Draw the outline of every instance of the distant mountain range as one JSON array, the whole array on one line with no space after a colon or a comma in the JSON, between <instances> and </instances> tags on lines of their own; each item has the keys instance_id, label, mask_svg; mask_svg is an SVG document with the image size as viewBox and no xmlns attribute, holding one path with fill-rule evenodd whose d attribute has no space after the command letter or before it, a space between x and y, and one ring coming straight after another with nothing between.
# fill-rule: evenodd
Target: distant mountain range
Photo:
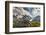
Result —
<instances>
[{"instance_id":1,"label":"distant mountain range","mask_svg":"<svg viewBox=\"0 0 46 35\"><path fill-rule=\"evenodd\" d=\"M40 16L38 16L34 18L33 21L37 21L40 22Z\"/></svg>"}]
</instances>

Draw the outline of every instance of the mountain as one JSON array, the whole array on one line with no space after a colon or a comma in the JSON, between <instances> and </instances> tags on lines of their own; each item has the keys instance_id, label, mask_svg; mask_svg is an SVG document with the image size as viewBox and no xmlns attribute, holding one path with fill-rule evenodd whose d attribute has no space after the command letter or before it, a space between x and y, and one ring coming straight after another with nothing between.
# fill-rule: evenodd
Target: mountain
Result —
<instances>
[{"instance_id":1,"label":"mountain","mask_svg":"<svg viewBox=\"0 0 46 35\"><path fill-rule=\"evenodd\" d=\"M40 22L40 16L38 16L34 18L33 21L37 21Z\"/></svg>"},{"instance_id":2,"label":"mountain","mask_svg":"<svg viewBox=\"0 0 46 35\"><path fill-rule=\"evenodd\" d=\"M33 19L28 15L24 15L22 19L24 20L28 20Z\"/></svg>"},{"instance_id":3,"label":"mountain","mask_svg":"<svg viewBox=\"0 0 46 35\"><path fill-rule=\"evenodd\" d=\"M16 7L14 8L13 9L13 27L20 27L18 26L23 27L24 25L24 27L28 26L27 27L31 25L29 24L33 24L34 25L38 20L38 25L40 21L40 12L38 8L36 8L38 9L34 8L26 7L28 8L20 7ZM36 23L35 27L37 25ZM36 21L36 22L35 23L35 21ZM31 22L33 23L30 23Z\"/></svg>"}]
</instances>

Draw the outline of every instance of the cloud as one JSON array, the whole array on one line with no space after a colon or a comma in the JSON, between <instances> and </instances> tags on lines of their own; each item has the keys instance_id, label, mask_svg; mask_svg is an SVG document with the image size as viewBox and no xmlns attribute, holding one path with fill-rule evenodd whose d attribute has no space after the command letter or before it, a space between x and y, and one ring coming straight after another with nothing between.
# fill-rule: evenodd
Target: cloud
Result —
<instances>
[{"instance_id":1,"label":"cloud","mask_svg":"<svg viewBox=\"0 0 46 35\"><path fill-rule=\"evenodd\" d=\"M39 15L40 17L40 9L39 8L35 9L37 8L29 8L25 9L27 8L24 9L23 7L14 7L13 10L13 15L16 15L14 16L18 15L17 18L22 18L24 16L22 15L27 15L31 17L32 19L29 21L33 21L31 20L35 18L35 17Z\"/></svg>"}]
</instances>

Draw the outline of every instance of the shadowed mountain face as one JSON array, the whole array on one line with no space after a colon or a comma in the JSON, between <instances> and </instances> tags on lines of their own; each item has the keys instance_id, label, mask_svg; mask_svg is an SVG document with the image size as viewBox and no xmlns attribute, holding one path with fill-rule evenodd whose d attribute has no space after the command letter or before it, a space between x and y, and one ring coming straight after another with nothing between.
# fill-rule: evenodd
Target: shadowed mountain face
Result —
<instances>
[{"instance_id":1,"label":"shadowed mountain face","mask_svg":"<svg viewBox=\"0 0 46 35\"><path fill-rule=\"evenodd\" d=\"M36 8L24 7L14 7L13 10L13 22L14 24L13 25L14 27L19 26L31 26L31 21L33 21L34 23L34 20L36 24L36 20L38 22L40 22L40 8Z\"/></svg>"},{"instance_id":2,"label":"shadowed mountain face","mask_svg":"<svg viewBox=\"0 0 46 35\"><path fill-rule=\"evenodd\" d=\"M30 16L24 15L22 19L24 20L28 20L32 19Z\"/></svg>"}]
</instances>

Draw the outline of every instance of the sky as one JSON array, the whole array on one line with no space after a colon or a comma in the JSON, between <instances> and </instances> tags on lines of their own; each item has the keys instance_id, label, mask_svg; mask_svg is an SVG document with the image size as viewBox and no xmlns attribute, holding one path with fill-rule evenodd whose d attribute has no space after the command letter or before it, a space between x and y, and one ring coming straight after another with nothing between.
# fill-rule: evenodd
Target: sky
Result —
<instances>
[{"instance_id":1,"label":"sky","mask_svg":"<svg viewBox=\"0 0 46 35\"><path fill-rule=\"evenodd\" d=\"M20 18L24 17L21 15L27 15L30 16L33 20L36 16L40 16L40 8L35 8L31 7L33 8L27 7L14 7L13 9L13 13L15 16L18 15L17 17Z\"/></svg>"}]
</instances>

